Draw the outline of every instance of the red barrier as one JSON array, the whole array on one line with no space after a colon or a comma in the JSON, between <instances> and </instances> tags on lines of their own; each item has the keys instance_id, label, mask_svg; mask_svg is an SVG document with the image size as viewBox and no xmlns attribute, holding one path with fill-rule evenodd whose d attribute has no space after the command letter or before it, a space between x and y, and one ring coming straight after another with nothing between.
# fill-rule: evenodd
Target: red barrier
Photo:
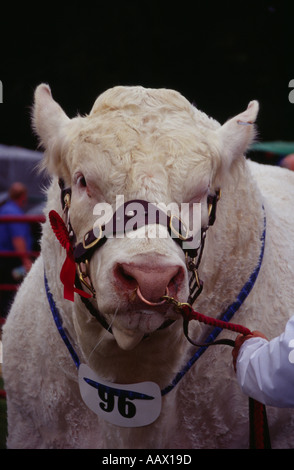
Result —
<instances>
[{"instance_id":1,"label":"red barrier","mask_svg":"<svg viewBox=\"0 0 294 470\"><path fill-rule=\"evenodd\" d=\"M17 251L0 251L0 257L6 258L15 257L23 257L27 256L34 257L34 258L38 257L39 253L38 251L17 252L15 252Z\"/></svg>"},{"instance_id":2,"label":"red barrier","mask_svg":"<svg viewBox=\"0 0 294 470\"><path fill-rule=\"evenodd\" d=\"M19 285L20 284L0 284L0 290L5 291L14 291L12 290L16 291L18 289Z\"/></svg>"},{"instance_id":3,"label":"red barrier","mask_svg":"<svg viewBox=\"0 0 294 470\"><path fill-rule=\"evenodd\" d=\"M8 216L0 216L0 223L10 222L29 223L44 223L46 219L45 216L41 215L28 215L14 216L10 216L6 215Z\"/></svg>"}]
</instances>

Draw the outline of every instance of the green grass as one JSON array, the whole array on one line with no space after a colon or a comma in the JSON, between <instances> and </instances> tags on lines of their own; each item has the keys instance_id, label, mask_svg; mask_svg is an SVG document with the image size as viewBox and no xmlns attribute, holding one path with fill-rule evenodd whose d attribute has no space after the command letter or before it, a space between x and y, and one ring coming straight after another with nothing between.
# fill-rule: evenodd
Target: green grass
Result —
<instances>
[{"instance_id":1,"label":"green grass","mask_svg":"<svg viewBox=\"0 0 294 470\"><path fill-rule=\"evenodd\" d=\"M6 447L7 427L7 413L6 400L1 398L0 398L0 449L5 449ZM0 389L2 390L4 387L3 380L1 376L0 377Z\"/></svg>"}]
</instances>

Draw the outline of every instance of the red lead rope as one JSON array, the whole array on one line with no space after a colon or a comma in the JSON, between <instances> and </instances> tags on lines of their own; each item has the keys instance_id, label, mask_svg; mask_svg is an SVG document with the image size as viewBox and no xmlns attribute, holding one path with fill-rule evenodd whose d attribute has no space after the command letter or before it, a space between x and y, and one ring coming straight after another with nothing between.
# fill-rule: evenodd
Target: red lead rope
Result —
<instances>
[{"instance_id":1,"label":"red lead rope","mask_svg":"<svg viewBox=\"0 0 294 470\"><path fill-rule=\"evenodd\" d=\"M235 324L206 316L193 310L189 304L180 304L181 312L185 320L189 321L192 320L197 320L204 323L208 325L230 330L241 334L246 335L252 334L249 329L241 325Z\"/></svg>"},{"instance_id":2,"label":"red lead rope","mask_svg":"<svg viewBox=\"0 0 294 470\"><path fill-rule=\"evenodd\" d=\"M188 332L188 325L191 320L195 320L220 329L225 329L230 330L234 332L242 334L246 336L252 334L250 330L244 326L232 323L207 316L195 311L189 303L183 303L179 302L172 297L166 296L162 296L166 301L174 305L178 312L182 314L184 322L183 325L184 333L188 341L192 344L199 347L207 347L213 345L222 344L226 344L234 347L235 344L233 340L229 339L221 339L216 341L208 342L209 337L204 344L196 343L190 339Z\"/></svg>"}]
</instances>

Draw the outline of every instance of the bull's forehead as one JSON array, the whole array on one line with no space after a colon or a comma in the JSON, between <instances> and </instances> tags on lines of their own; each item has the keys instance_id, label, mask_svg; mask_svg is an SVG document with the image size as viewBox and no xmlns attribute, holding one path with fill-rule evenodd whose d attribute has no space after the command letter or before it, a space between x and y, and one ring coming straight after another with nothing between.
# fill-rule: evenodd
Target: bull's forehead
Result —
<instances>
[{"instance_id":1,"label":"bull's forehead","mask_svg":"<svg viewBox=\"0 0 294 470\"><path fill-rule=\"evenodd\" d=\"M214 131L220 125L195 108L177 92L170 90L150 90L139 87L117 87L106 92L97 99L89 116L84 117L76 139L71 163L72 171L81 171L89 178L96 179L100 189L105 193L113 194L114 186L116 194L123 194L131 198L137 197L159 199L166 203L172 200L179 202L194 196L194 192L200 191L208 183L216 150Z\"/></svg>"}]
</instances>

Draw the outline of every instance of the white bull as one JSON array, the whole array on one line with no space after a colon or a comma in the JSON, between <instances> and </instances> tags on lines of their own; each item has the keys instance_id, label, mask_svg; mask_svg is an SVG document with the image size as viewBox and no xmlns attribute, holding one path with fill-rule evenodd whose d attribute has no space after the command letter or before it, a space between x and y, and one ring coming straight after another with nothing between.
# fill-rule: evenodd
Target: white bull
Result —
<instances>
[{"instance_id":1,"label":"white bull","mask_svg":"<svg viewBox=\"0 0 294 470\"><path fill-rule=\"evenodd\" d=\"M248 400L238 387L232 365L231 348L223 345L210 347L168 393L162 393L183 370L197 349L188 342L183 333L182 317L174 307L161 298L166 293L185 303L189 292L185 254L181 246L170 236L121 236L109 238L103 245L94 251L89 263L89 279L97 296L89 301L106 323L106 328L90 313L76 292L74 302L64 298L64 286L59 277L66 257L71 258L70 244L64 249L56 237L47 217L43 230L41 253L19 290L4 329L4 373L8 410L8 448L248 448ZM209 227L198 275L203 282L203 290L193 306L197 311L216 318L234 301L258 265L261 254L265 214L266 218L266 238L261 268L254 286L231 320L253 330L258 329L270 338L280 335L294 310L293 272L294 268L294 222L293 218L294 174L287 170L252 163L243 156L253 139L258 103L252 100L246 111L221 125L198 110L177 92L163 89L155 90L138 87L116 87L99 96L90 114L70 119L53 99L48 85L40 85L35 92L34 125L45 151L45 166L52 176L46 211L56 211L73 231L76 246L97 220L97 203L115 207L117 194L127 201L137 199L159 204L201 203L201 226L208 225L208 196L221 189L214 226ZM290 410L268 409L272 447L293 447L293 414ZM81 363L81 393L79 389L77 367L57 328L45 291L44 271L60 323L61 333L65 334ZM211 328L192 320L190 334L197 342L206 338ZM61 208L59 178L70 191L70 207ZM235 334L223 331L219 337L235 338ZM123 395L124 385L134 395Z\"/></svg>"}]
</instances>

